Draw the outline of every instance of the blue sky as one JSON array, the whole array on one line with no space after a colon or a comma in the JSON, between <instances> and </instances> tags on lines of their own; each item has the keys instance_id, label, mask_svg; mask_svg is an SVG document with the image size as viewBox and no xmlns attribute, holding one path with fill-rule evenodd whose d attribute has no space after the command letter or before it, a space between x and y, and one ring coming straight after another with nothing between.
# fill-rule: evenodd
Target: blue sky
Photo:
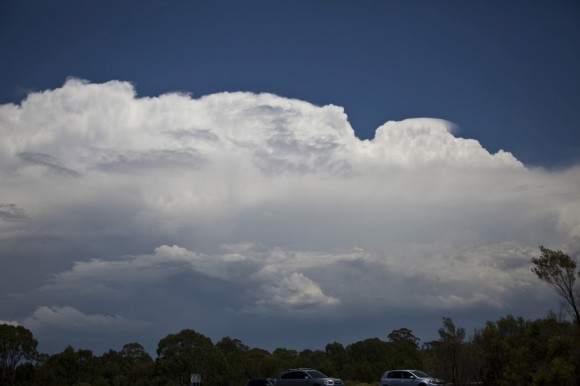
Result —
<instances>
[{"instance_id":1,"label":"blue sky","mask_svg":"<svg viewBox=\"0 0 580 386\"><path fill-rule=\"evenodd\" d=\"M384 338L396 328L411 328L423 342L435 338L444 316L470 331L509 313L535 319L560 306L548 287L539 284L530 269L530 257L538 255L538 245L565 250L574 257L580 252L580 137L576 119L580 100L580 7L577 2L427 1L4 1L0 1L0 178L0 320L29 327L41 343L41 351L56 352L69 345L101 352L137 340L153 353L160 338L188 327L217 340L224 336L236 337L251 347L322 349L334 340L346 344L371 337Z\"/></svg>"},{"instance_id":2,"label":"blue sky","mask_svg":"<svg viewBox=\"0 0 580 386\"><path fill-rule=\"evenodd\" d=\"M377 127L388 120L399 120L412 117L436 117L455 122L461 129L459 135L479 140L490 151L509 150L525 163L543 166L567 166L578 160L579 146L576 112L580 102L580 42L579 5L573 1L537 2L463 1L169 1L82 2L2 1L0 40L7 54L0 65L1 102L18 102L30 91L58 87L70 75L99 83L115 79L134 82L140 95L156 95L177 90L199 96L222 91L269 92L322 105L331 103L344 107L354 129L361 138L372 138Z\"/></svg>"}]
</instances>

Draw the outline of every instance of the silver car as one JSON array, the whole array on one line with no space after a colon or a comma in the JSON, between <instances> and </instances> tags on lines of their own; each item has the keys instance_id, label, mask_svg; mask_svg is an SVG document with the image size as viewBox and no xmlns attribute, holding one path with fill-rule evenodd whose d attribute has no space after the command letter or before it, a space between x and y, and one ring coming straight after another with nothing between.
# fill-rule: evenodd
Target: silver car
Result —
<instances>
[{"instance_id":1,"label":"silver car","mask_svg":"<svg viewBox=\"0 0 580 386\"><path fill-rule=\"evenodd\" d=\"M414 370L391 370L386 372L382 375L379 386L420 386L441 385L445 385L445 381L430 376L422 371Z\"/></svg>"},{"instance_id":2,"label":"silver car","mask_svg":"<svg viewBox=\"0 0 580 386\"><path fill-rule=\"evenodd\" d=\"M343 386L343 381L340 379L328 377L328 376L316 370L308 368L301 368L297 369L291 369L281 374L277 379L274 386Z\"/></svg>"}]
</instances>

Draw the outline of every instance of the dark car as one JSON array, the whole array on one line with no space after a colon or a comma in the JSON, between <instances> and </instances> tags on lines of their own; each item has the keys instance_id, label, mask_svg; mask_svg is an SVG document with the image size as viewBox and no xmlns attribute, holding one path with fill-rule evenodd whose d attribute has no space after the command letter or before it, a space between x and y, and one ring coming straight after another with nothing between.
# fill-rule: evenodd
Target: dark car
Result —
<instances>
[{"instance_id":1,"label":"dark car","mask_svg":"<svg viewBox=\"0 0 580 386\"><path fill-rule=\"evenodd\" d=\"M252 379L247 381L246 386L273 386L275 381L269 378L263 378L261 379Z\"/></svg>"},{"instance_id":2,"label":"dark car","mask_svg":"<svg viewBox=\"0 0 580 386\"><path fill-rule=\"evenodd\" d=\"M336 378L332 378L316 370L308 368L301 368L297 369L291 369L281 374L277 379L274 386L343 386L343 380Z\"/></svg>"}]
</instances>

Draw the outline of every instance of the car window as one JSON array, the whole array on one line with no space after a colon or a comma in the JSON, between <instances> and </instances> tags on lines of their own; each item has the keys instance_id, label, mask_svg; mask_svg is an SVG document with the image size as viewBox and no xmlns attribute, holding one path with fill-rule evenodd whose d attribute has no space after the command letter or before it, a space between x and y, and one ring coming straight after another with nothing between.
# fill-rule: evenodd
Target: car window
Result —
<instances>
[{"instance_id":1,"label":"car window","mask_svg":"<svg viewBox=\"0 0 580 386\"><path fill-rule=\"evenodd\" d=\"M296 373L297 375L297 379L301 379L310 378L307 373L306 373L302 371Z\"/></svg>"},{"instance_id":2,"label":"car window","mask_svg":"<svg viewBox=\"0 0 580 386\"><path fill-rule=\"evenodd\" d=\"M417 377L422 378L428 378L431 377L427 374L423 372L419 371L413 371L413 372Z\"/></svg>"},{"instance_id":3,"label":"car window","mask_svg":"<svg viewBox=\"0 0 580 386\"><path fill-rule=\"evenodd\" d=\"M413 377L413 374L409 373L411 372L403 371L405 372L401 372L401 378L407 379L411 379L409 378Z\"/></svg>"},{"instance_id":4,"label":"car window","mask_svg":"<svg viewBox=\"0 0 580 386\"><path fill-rule=\"evenodd\" d=\"M312 378L328 378L327 376L319 371L313 370L309 370L311 371L307 371L308 375Z\"/></svg>"},{"instance_id":5,"label":"car window","mask_svg":"<svg viewBox=\"0 0 580 386\"><path fill-rule=\"evenodd\" d=\"M391 373L390 371L387 377L390 378L398 379L401 378L401 375L399 371L392 371Z\"/></svg>"},{"instance_id":6,"label":"car window","mask_svg":"<svg viewBox=\"0 0 580 386\"><path fill-rule=\"evenodd\" d=\"M286 373L281 375L281 379L296 379L296 372L288 372Z\"/></svg>"}]
</instances>

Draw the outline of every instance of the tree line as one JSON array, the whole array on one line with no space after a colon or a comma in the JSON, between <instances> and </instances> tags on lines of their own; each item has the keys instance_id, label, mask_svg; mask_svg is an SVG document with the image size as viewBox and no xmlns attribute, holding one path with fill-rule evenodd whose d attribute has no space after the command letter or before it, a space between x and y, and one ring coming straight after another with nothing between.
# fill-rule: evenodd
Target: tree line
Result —
<instances>
[{"instance_id":1,"label":"tree line","mask_svg":"<svg viewBox=\"0 0 580 386\"><path fill-rule=\"evenodd\" d=\"M37 353L38 343L31 331L22 326L0 324L0 385L118 386L125 385L188 385L192 373L202 374L202 385L231 386L243 386L248 378L274 377L287 368L306 367L315 368L331 376L344 379L348 386L376 385L385 370L408 368L420 369L451 384L462 385L477 383L488 385L580 385L580 320L577 313L580 297L580 289L576 284L576 263L566 254L541 247L541 257L532 259L533 270L539 279L553 285L573 319L573 323L550 311L544 318L532 320L510 315L486 323L468 336L464 328L455 325L451 318L444 317L436 340L423 343L407 328L394 329L384 338L370 338L347 345L336 342L327 344L324 350L298 350L278 348L271 352L260 348L250 348L237 338L224 337L214 344L211 339L191 329L168 335L159 341L154 359L139 343L126 343L120 351L110 350L99 357L89 350L66 347L62 352L51 355Z\"/></svg>"}]
</instances>

